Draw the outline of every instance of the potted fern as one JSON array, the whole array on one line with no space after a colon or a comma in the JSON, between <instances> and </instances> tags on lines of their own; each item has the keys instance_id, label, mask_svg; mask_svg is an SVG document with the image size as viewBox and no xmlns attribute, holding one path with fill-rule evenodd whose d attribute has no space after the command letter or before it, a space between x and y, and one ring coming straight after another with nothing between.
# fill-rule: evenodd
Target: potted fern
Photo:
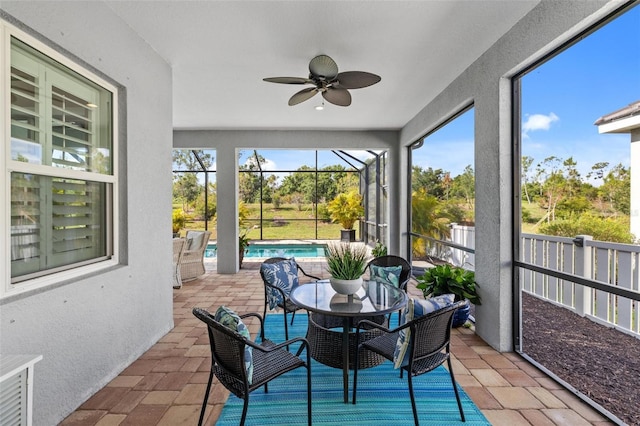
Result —
<instances>
[{"instance_id":1,"label":"potted fern","mask_svg":"<svg viewBox=\"0 0 640 426\"><path fill-rule=\"evenodd\" d=\"M363 243L329 242L325 249L325 256L328 266L328 271L331 275L330 282L332 286L337 293L349 295L355 293L361 286L363 281L362 278L367 265L367 248Z\"/></svg>"},{"instance_id":2,"label":"potted fern","mask_svg":"<svg viewBox=\"0 0 640 426\"><path fill-rule=\"evenodd\" d=\"M347 193L338 194L333 200L328 203L327 209L333 222L340 223L342 227L341 234L341 241L346 242L350 242L355 241L355 231L354 226L355 222L363 216L364 212L364 208L362 204L362 196L354 190Z\"/></svg>"},{"instance_id":3,"label":"potted fern","mask_svg":"<svg viewBox=\"0 0 640 426\"><path fill-rule=\"evenodd\" d=\"M454 315L453 327L458 327L464 324L468 320L470 309L469 302L475 305L481 305L481 298L477 291L479 286L475 280L475 275L473 271L469 271L459 267L453 267L445 263L426 270L423 275L416 277L418 284L415 286L422 291L425 298L446 294L454 294L456 302L466 300L467 302L465 306L458 309Z\"/></svg>"}]
</instances>

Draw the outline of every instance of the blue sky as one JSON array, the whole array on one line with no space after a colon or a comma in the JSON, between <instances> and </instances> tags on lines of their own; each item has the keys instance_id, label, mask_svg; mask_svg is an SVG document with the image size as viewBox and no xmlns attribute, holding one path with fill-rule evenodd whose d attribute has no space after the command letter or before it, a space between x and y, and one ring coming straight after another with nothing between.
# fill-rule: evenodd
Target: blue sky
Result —
<instances>
[{"instance_id":1,"label":"blue sky","mask_svg":"<svg viewBox=\"0 0 640 426\"><path fill-rule=\"evenodd\" d=\"M522 154L535 158L534 165L552 155L564 159L571 157L577 162L579 170L584 177L595 163L606 161L612 166L621 163L626 167L630 167L630 136L626 134L599 134L594 122L599 118L640 99L640 6L629 11L528 73L522 79ZM467 164L473 164L473 114L471 110L426 139L424 147L414 153L415 163L424 167L441 168L457 176Z\"/></svg>"},{"instance_id":2,"label":"blue sky","mask_svg":"<svg viewBox=\"0 0 640 426\"><path fill-rule=\"evenodd\" d=\"M626 167L630 166L630 136L626 134L599 134L594 122L601 117L640 99L640 7L635 7L522 77L522 136L523 154L535 158L534 165L552 155L563 159L574 158L582 175L586 175L595 163L606 161L612 166L621 163ZM469 110L427 138L423 147L413 152L414 163L424 168L444 169L456 177L468 165L474 165L473 142L473 110ZM269 150L259 152L268 160L265 169L296 169L302 164L314 165L314 151ZM341 162L329 152L319 152L319 167ZM252 151L245 151L241 164Z\"/></svg>"}]
</instances>

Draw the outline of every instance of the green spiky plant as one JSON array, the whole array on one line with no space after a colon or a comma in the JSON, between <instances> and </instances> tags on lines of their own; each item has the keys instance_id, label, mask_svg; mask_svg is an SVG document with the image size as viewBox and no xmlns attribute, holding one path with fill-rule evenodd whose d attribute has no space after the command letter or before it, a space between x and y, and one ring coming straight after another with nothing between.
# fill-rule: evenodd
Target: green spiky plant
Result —
<instances>
[{"instance_id":1,"label":"green spiky plant","mask_svg":"<svg viewBox=\"0 0 640 426\"><path fill-rule=\"evenodd\" d=\"M334 279L353 280L361 277L364 273L367 263L367 247L362 243L349 243L339 242L341 243L330 242L325 249L325 256L328 266L328 271Z\"/></svg>"},{"instance_id":2,"label":"green spiky plant","mask_svg":"<svg viewBox=\"0 0 640 426\"><path fill-rule=\"evenodd\" d=\"M436 266L426 270L424 274L416 278L417 282L416 288L422 290L424 297L436 296L444 294L455 294L455 302L467 299L475 305L481 305L481 299L477 291L479 286L476 282L474 272L446 264Z\"/></svg>"}]
</instances>

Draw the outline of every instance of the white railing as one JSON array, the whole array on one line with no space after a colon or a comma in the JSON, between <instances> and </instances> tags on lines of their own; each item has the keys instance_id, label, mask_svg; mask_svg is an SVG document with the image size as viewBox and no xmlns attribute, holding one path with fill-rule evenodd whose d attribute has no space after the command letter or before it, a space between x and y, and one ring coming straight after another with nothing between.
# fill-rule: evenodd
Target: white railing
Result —
<instances>
[{"instance_id":1,"label":"white railing","mask_svg":"<svg viewBox=\"0 0 640 426\"><path fill-rule=\"evenodd\" d=\"M575 239L534 234L522 234L521 261L527 263L597 281L611 287L616 287L634 291L640 291L640 246L634 245L595 241L589 236L580 236ZM574 311L599 323L616 328L640 338L640 302L602 290L598 290L541 273L520 268L520 280L523 290L537 296Z\"/></svg>"},{"instance_id":2,"label":"white railing","mask_svg":"<svg viewBox=\"0 0 640 426\"><path fill-rule=\"evenodd\" d=\"M463 246L475 250L475 227L460 225L456 223L452 223L450 226L450 241L458 245ZM456 266L459 266L470 270L474 270L475 264L475 253L455 248L451 248L449 262Z\"/></svg>"}]
</instances>

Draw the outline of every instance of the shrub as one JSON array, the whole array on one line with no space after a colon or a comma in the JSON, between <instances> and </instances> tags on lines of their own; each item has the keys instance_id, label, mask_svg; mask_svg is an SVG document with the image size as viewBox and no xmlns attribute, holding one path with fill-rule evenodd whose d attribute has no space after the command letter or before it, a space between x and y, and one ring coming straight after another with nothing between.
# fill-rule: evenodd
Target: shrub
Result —
<instances>
[{"instance_id":1,"label":"shrub","mask_svg":"<svg viewBox=\"0 0 640 426\"><path fill-rule=\"evenodd\" d=\"M589 214L583 214L577 218L573 217L566 219L556 220L550 223L541 225L539 229L540 233L548 235L571 237L578 235L589 235L593 236L594 240L632 244L635 239L629 230L629 223L628 218L612 217L608 218L604 218Z\"/></svg>"}]
</instances>

